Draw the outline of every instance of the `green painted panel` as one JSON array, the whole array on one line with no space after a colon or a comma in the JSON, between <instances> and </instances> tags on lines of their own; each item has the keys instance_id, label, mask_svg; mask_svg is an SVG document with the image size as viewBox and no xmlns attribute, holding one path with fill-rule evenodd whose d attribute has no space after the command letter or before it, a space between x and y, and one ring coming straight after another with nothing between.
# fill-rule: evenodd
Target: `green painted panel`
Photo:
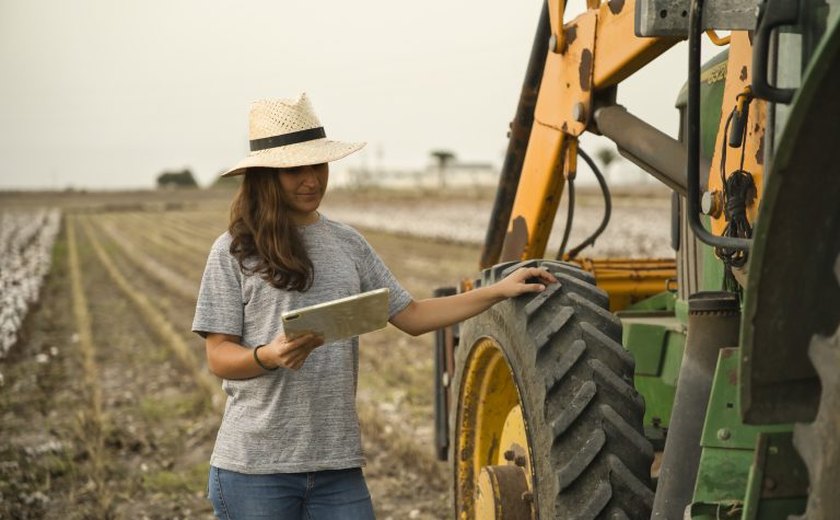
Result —
<instances>
[{"instance_id":1,"label":"green painted panel","mask_svg":"<svg viewBox=\"0 0 840 520\"><path fill-rule=\"evenodd\" d=\"M686 338L685 334L673 332L668 335L660 377L664 383L675 388L676 387L683 356Z\"/></svg>"},{"instance_id":2,"label":"green painted panel","mask_svg":"<svg viewBox=\"0 0 840 520\"><path fill-rule=\"evenodd\" d=\"M701 456L699 471L696 484L693 503L710 504L739 502L743 503L753 457L753 450L704 448Z\"/></svg>"},{"instance_id":3,"label":"green painted panel","mask_svg":"<svg viewBox=\"0 0 840 520\"><path fill-rule=\"evenodd\" d=\"M758 426L746 425L742 423L738 396L739 366L739 348L727 348L720 351L705 421L701 443L705 447L712 447L750 449L754 449L758 432L783 432L792 430L792 425L766 425Z\"/></svg>"},{"instance_id":4,"label":"green painted panel","mask_svg":"<svg viewBox=\"0 0 840 520\"><path fill-rule=\"evenodd\" d=\"M799 497L760 498L762 481L761 472L750 466L753 462L754 454L752 450L735 450L714 448L704 450L701 459L701 466L704 470L702 478L698 477L694 501L691 506L691 520L720 520L724 519L755 520L788 520L789 515L803 514L806 498Z\"/></svg>"},{"instance_id":5,"label":"green painted panel","mask_svg":"<svg viewBox=\"0 0 840 520\"><path fill-rule=\"evenodd\" d=\"M635 375L658 376L665 346L667 331L663 326L629 321L624 323L623 334L623 341L626 348L631 351L635 359Z\"/></svg>"},{"instance_id":6,"label":"green painted panel","mask_svg":"<svg viewBox=\"0 0 840 520\"><path fill-rule=\"evenodd\" d=\"M807 470L792 445L792 433L771 433L760 436L753 464L750 471L742 520L787 520L789 515L800 515L804 513L807 502Z\"/></svg>"},{"instance_id":7,"label":"green painted panel","mask_svg":"<svg viewBox=\"0 0 840 520\"><path fill-rule=\"evenodd\" d=\"M664 441L664 429L669 423L674 400L676 383L685 343L685 322L680 320L675 314L675 307L679 302L674 293L664 292L637 303L634 307L617 313L623 323L623 343L625 348L633 354L636 363L635 378L635 387L645 399L646 408L644 422L648 437L656 444L657 439Z\"/></svg>"},{"instance_id":8,"label":"green painted panel","mask_svg":"<svg viewBox=\"0 0 840 520\"><path fill-rule=\"evenodd\" d=\"M744 425L741 421L738 396L739 382L738 375L739 347L720 350L701 441L703 447L691 510L691 518L697 520L717 518L736 518L744 520L767 520L786 519L787 515L802 510L804 499L796 489L801 483L805 471L801 466L801 462L792 455L793 449L789 440L792 425L766 425L760 426ZM768 479L772 475L773 487L768 485Z\"/></svg>"},{"instance_id":9,"label":"green painted panel","mask_svg":"<svg viewBox=\"0 0 840 520\"><path fill-rule=\"evenodd\" d=\"M719 124L727 70L726 62L730 51L726 49L704 63L701 69L700 101L701 109L701 153L706 160L711 161L713 154ZM677 97L675 106L684 112L687 103L687 84L684 84Z\"/></svg>"},{"instance_id":10,"label":"green painted panel","mask_svg":"<svg viewBox=\"0 0 840 520\"><path fill-rule=\"evenodd\" d=\"M698 247L702 250L702 278L700 291L719 291L724 289L724 263L714 254L714 248L705 244L698 243ZM710 218L701 214L701 219L706 229L711 229Z\"/></svg>"},{"instance_id":11,"label":"green painted panel","mask_svg":"<svg viewBox=\"0 0 840 520\"><path fill-rule=\"evenodd\" d=\"M669 291L664 291L633 304L622 312L633 311L673 311L676 299L676 294Z\"/></svg>"},{"instance_id":12,"label":"green painted panel","mask_svg":"<svg viewBox=\"0 0 840 520\"><path fill-rule=\"evenodd\" d=\"M685 339L684 333L660 328L660 332L655 336L658 340L660 345L658 349L651 348L646 350L655 350L660 355L658 360L650 359L650 352L643 352L645 347L635 344L627 346L637 359L637 372L635 378L635 387L644 398L646 406L644 422L645 427L663 428L667 427L670 421L676 388L676 382L683 354ZM642 369L644 373L639 371L639 359L642 359ZM654 363L657 367L656 371L650 370ZM651 330L649 338L654 336Z\"/></svg>"},{"instance_id":13,"label":"green painted panel","mask_svg":"<svg viewBox=\"0 0 840 520\"><path fill-rule=\"evenodd\" d=\"M665 428L669 425L674 400L675 388L665 384L658 378L646 376L640 376L635 379L636 389L644 396L646 408L645 411L644 424L646 427Z\"/></svg>"},{"instance_id":14,"label":"green painted panel","mask_svg":"<svg viewBox=\"0 0 840 520\"><path fill-rule=\"evenodd\" d=\"M701 85L701 107L700 118L701 140L701 152L707 160L712 161L720 124L725 85L726 69L726 64L722 61L715 65L710 62L705 65L706 69L717 68L717 73L712 73L717 81L705 82ZM721 55L722 58L724 54L729 55L725 50Z\"/></svg>"}]
</instances>

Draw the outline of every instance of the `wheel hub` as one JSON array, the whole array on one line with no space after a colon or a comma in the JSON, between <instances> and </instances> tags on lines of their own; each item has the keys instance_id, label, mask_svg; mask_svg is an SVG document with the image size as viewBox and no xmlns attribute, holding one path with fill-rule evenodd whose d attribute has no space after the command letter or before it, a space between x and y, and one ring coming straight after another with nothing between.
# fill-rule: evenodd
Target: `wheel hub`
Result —
<instances>
[{"instance_id":1,"label":"wheel hub","mask_svg":"<svg viewBox=\"0 0 840 520\"><path fill-rule=\"evenodd\" d=\"M528 520L532 518L531 511L532 496L529 490L526 475L522 468L514 465L494 465L482 467L478 480L476 503L476 518L491 520Z\"/></svg>"}]
</instances>

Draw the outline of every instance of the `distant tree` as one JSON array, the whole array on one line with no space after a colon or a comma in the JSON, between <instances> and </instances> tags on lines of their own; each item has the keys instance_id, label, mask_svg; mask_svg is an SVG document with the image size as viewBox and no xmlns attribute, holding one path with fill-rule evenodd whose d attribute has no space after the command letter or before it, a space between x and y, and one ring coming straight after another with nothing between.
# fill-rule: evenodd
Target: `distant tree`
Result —
<instances>
[{"instance_id":1,"label":"distant tree","mask_svg":"<svg viewBox=\"0 0 840 520\"><path fill-rule=\"evenodd\" d=\"M445 172L449 165L455 160L456 156L453 151L445 150L434 150L429 153L435 160L437 165L438 179L439 187L444 188L446 184Z\"/></svg>"},{"instance_id":2,"label":"distant tree","mask_svg":"<svg viewBox=\"0 0 840 520\"><path fill-rule=\"evenodd\" d=\"M605 180L609 183L611 180L611 171L609 166L615 162L619 157L617 153L613 148L602 147L596 150L595 156L603 166L602 169Z\"/></svg>"},{"instance_id":3,"label":"distant tree","mask_svg":"<svg viewBox=\"0 0 840 520\"><path fill-rule=\"evenodd\" d=\"M598 159L603 165L606 170L611 163L615 161L618 157L618 156L615 150L611 148L602 147L597 150L595 155Z\"/></svg>"},{"instance_id":4,"label":"distant tree","mask_svg":"<svg viewBox=\"0 0 840 520\"><path fill-rule=\"evenodd\" d=\"M181 171L165 171L157 177L157 184L158 188L176 188L197 187L197 183L190 169L186 168Z\"/></svg>"}]
</instances>

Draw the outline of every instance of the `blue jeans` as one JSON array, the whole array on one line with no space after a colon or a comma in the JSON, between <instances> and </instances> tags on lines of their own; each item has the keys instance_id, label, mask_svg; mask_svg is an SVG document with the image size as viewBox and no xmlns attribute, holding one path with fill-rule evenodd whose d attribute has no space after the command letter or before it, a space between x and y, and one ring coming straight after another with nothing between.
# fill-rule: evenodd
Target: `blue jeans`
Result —
<instances>
[{"instance_id":1,"label":"blue jeans","mask_svg":"<svg viewBox=\"0 0 840 520\"><path fill-rule=\"evenodd\" d=\"M209 478L209 498L213 504L215 515L222 520L276 519L305 520L371 520L375 518L369 493L361 468L321 471L306 473L246 474L225 470L211 466Z\"/></svg>"}]
</instances>

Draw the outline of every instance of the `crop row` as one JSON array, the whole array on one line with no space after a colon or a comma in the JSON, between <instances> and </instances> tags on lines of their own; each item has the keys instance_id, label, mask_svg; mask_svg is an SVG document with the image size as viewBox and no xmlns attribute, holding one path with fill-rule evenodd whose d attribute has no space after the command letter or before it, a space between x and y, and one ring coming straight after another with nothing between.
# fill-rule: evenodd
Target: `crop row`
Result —
<instances>
[{"instance_id":1,"label":"crop row","mask_svg":"<svg viewBox=\"0 0 840 520\"><path fill-rule=\"evenodd\" d=\"M61 223L61 213L55 209L43 209L34 211L8 211L0 214L0 358L4 358L18 339L23 321L32 305L37 302L43 281L50 268L52 255L52 248Z\"/></svg>"},{"instance_id":2,"label":"crop row","mask_svg":"<svg viewBox=\"0 0 840 520\"><path fill-rule=\"evenodd\" d=\"M148 328L169 350L202 390L207 399L204 404L211 406L222 404L222 391L217 381L202 365L180 332L181 327L171 321L159 308L160 302L152 295L146 292L123 272L111 253L105 246L105 241L116 237L96 226L88 219L81 219L81 224L101 265L114 285L138 312ZM116 240L112 243L122 250L122 254L131 258L131 253L139 253L135 246L125 246L126 242ZM169 290L180 296L171 284L177 279L177 275L172 275L158 279ZM178 286L183 286L186 282L182 280L174 283Z\"/></svg>"},{"instance_id":3,"label":"crop row","mask_svg":"<svg viewBox=\"0 0 840 520\"><path fill-rule=\"evenodd\" d=\"M185 330L185 324L172 321L175 316L165 308L169 305L193 307L207 250L217 232L213 222L205 224L200 214L173 214L169 213L141 214L110 215L82 225L89 233L94 250L114 283L130 298L147 322L148 327L158 335L162 343L167 343L186 368L206 370L198 360L184 354L183 340L177 332ZM382 450L389 452L395 450L412 454L410 458L419 464L416 470L423 474L429 474L435 466L426 443L416 441L413 429L400 427L401 420L396 420L380 410L373 395L380 395L380 388L375 384L360 396L358 406L365 419L365 431L388 431L387 435L381 433L374 437ZM369 368L401 372L384 360ZM135 300L148 300L160 308L155 311ZM380 377L368 377L365 385L372 385ZM196 250L200 243L204 244L202 251ZM192 374L198 381L202 378L197 374Z\"/></svg>"}]
</instances>

